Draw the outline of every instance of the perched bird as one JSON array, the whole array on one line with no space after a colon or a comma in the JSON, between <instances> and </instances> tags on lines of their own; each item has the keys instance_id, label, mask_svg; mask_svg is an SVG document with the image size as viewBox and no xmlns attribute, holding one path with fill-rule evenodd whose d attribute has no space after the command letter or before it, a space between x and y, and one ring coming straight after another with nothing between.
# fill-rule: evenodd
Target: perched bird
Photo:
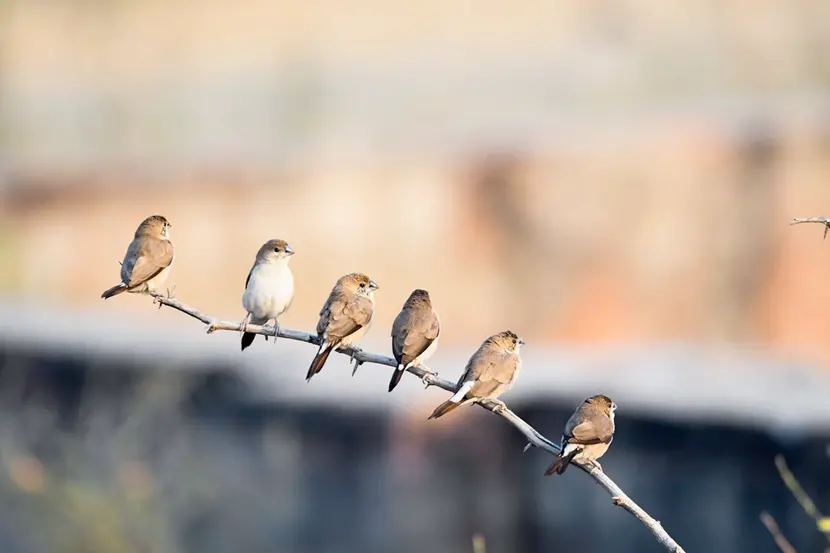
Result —
<instances>
[{"instance_id":1,"label":"perched bird","mask_svg":"<svg viewBox=\"0 0 830 553\"><path fill-rule=\"evenodd\" d=\"M429 294L426 290L417 289L412 292L394 321L391 333L393 354L398 364L393 374L388 388L390 392L397 386L406 370L413 365L418 365L430 357L437 348L440 331L440 324L438 315L433 308Z\"/></svg>"},{"instance_id":2,"label":"perched bird","mask_svg":"<svg viewBox=\"0 0 830 553\"><path fill-rule=\"evenodd\" d=\"M262 245L258 251L253 265L248 275L242 299L242 304L247 313L242 325L241 351L251 345L256 335L245 331L249 323L261 325L273 318L275 322L275 329L279 329L278 317L290 307L294 292L294 281L292 273L288 265L291 257L295 252L284 240L272 239Z\"/></svg>"},{"instance_id":3,"label":"perched bird","mask_svg":"<svg viewBox=\"0 0 830 553\"><path fill-rule=\"evenodd\" d=\"M503 409L504 404L497 400L498 396L510 389L518 376L521 366L519 350L524 341L511 331L507 330L487 338L468 362L464 372L458 382L455 394L448 400L438 406L428 419L438 418L462 405L487 400L497 401Z\"/></svg>"},{"instance_id":4,"label":"perched bird","mask_svg":"<svg viewBox=\"0 0 830 553\"><path fill-rule=\"evenodd\" d=\"M101 297L107 299L123 292L138 293L152 293L165 282L174 259L174 249L170 236L170 224L164 216L154 215L145 219L139 226L134 234L134 238L128 247L121 268L121 283L103 292Z\"/></svg>"},{"instance_id":5,"label":"perched bird","mask_svg":"<svg viewBox=\"0 0 830 553\"><path fill-rule=\"evenodd\" d=\"M320 340L320 347L311 364L307 374L307 380L321 371L332 350L354 346L358 341L370 328L374 309L374 292L380 287L365 274L351 273L340 278L334 286L321 310L317 327L317 334Z\"/></svg>"},{"instance_id":6,"label":"perched bird","mask_svg":"<svg viewBox=\"0 0 830 553\"><path fill-rule=\"evenodd\" d=\"M567 422L561 441L561 451L554 463L546 470L545 475L558 474L563 474L572 460L592 463L602 470L601 466L597 461L607 450L613 438L615 428L614 423L614 412L617 406L611 399L604 395L596 395L586 399L577 409Z\"/></svg>"}]
</instances>

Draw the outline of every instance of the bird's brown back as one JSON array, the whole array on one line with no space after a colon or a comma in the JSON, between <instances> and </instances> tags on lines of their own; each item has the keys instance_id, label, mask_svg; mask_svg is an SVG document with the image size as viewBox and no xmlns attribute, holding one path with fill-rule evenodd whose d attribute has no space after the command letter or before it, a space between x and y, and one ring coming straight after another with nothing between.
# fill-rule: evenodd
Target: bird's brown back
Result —
<instances>
[{"instance_id":1,"label":"bird's brown back","mask_svg":"<svg viewBox=\"0 0 830 553\"><path fill-rule=\"evenodd\" d=\"M145 235L135 238L129 245L122 264L121 273L122 280L130 287L137 286L153 278L172 263L174 252L173 244L168 240Z\"/></svg>"},{"instance_id":2,"label":"bird's brown back","mask_svg":"<svg viewBox=\"0 0 830 553\"><path fill-rule=\"evenodd\" d=\"M476 383L468 394L475 397L494 397L509 388L515 380L521 365L521 361L518 353L506 351L503 347L487 339L471 358L468 362L459 384L472 380Z\"/></svg>"},{"instance_id":3,"label":"bird's brown back","mask_svg":"<svg viewBox=\"0 0 830 553\"><path fill-rule=\"evenodd\" d=\"M326 335L335 341L339 341L355 332L360 328L369 324L373 314L374 304L369 297L353 293L338 283L331 292L320 312L320 316L317 327L318 336Z\"/></svg>"},{"instance_id":4,"label":"bird's brown back","mask_svg":"<svg viewBox=\"0 0 830 553\"><path fill-rule=\"evenodd\" d=\"M576 411L567 422L564 434L565 440L571 443L589 444L610 442L614 432L614 424L607 410L590 403L583 403Z\"/></svg>"},{"instance_id":5,"label":"bird's brown back","mask_svg":"<svg viewBox=\"0 0 830 553\"><path fill-rule=\"evenodd\" d=\"M393 341L393 353L397 362L407 365L428 349L438 336L440 331L440 323L437 315L428 302L414 302L410 305L405 305L394 321L391 334Z\"/></svg>"}]
</instances>

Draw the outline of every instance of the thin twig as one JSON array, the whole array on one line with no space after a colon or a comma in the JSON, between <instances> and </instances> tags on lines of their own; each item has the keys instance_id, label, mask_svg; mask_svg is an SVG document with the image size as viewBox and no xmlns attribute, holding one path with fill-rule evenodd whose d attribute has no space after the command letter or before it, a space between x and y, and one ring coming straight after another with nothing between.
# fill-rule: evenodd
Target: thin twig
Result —
<instances>
[{"instance_id":1,"label":"thin twig","mask_svg":"<svg viewBox=\"0 0 830 553\"><path fill-rule=\"evenodd\" d=\"M825 225L824 234L824 238L826 238L829 230L830 230L830 220L826 217L813 217L811 218L795 218L791 220L790 224L792 225L804 223L819 223Z\"/></svg>"},{"instance_id":2,"label":"thin twig","mask_svg":"<svg viewBox=\"0 0 830 553\"><path fill-rule=\"evenodd\" d=\"M775 458L775 464L781 478L785 485L791 492L806 514L813 519L819 531L830 543L830 533L826 528L826 522L827 518L819 511L815 504L809 496L804 490L800 483L790 469L789 469L783 456L779 454Z\"/></svg>"},{"instance_id":3,"label":"thin twig","mask_svg":"<svg viewBox=\"0 0 830 553\"><path fill-rule=\"evenodd\" d=\"M776 544L782 553L797 553L797 551L783 534L780 529L775 520L768 512L764 511L760 515L760 519L773 538Z\"/></svg>"},{"instance_id":4,"label":"thin twig","mask_svg":"<svg viewBox=\"0 0 830 553\"><path fill-rule=\"evenodd\" d=\"M686 553L665 530L662 525L626 495L613 480L593 465L584 465L574 461L575 465L588 474L604 489L611 495L614 504L621 507L630 513L651 531L659 543L672 553ZM531 445L555 455L560 451L559 446L546 438L513 412L492 401L486 400L477 404L482 407L501 416L522 433ZM155 302L172 308L188 315L208 325L207 332L211 333L218 330L241 332L241 322L225 321L208 316L168 295L152 294ZM274 336L319 345L319 340L317 336L305 332L267 325L257 325L249 324L245 332L269 336ZM359 348L344 348L336 351L352 357L359 363L371 363L393 367L397 367L397 363L393 358L378 354L364 351ZM434 386L454 393L457 387L455 382L439 378L425 367L413 366L406 370L417 376L428 386Z\"/></svg>"}]
</instances>

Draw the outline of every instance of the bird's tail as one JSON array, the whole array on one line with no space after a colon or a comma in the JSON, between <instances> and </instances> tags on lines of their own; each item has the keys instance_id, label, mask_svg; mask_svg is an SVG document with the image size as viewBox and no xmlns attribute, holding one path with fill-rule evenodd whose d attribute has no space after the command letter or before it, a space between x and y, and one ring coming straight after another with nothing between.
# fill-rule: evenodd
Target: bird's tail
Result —
<instances>
[{"instance_id":1,"label":"bird's tail","mask_svg":"<svg viewBox=\"0 0 830 553\"><path fill-rule=\"evenodd\" d=\"M438 418L454 410L463 403L454 402L450 400L447 400L436 408L433 412L428 418L428 420Z\"/></svg>"},{"instance_id":2,"label":"bird's tail","mask_svg":"<svg viewBox=\"0 0 830 553\"><path fill-rule=\"evenodd\" d=\"M324 342L320 347L310 366L306 377L307 381L313 376L321 371L333 348L333 345Z\"/></svg>"},{"instance_id":3,"label":"bird's tail","mask_svg":"<svg viewBox=\"0 0 830 553\"><path fill-rule=\"evenodd\" d=\"M475 398L468 398L467 395L473 387L476 382L471 380L460 384L456 392L451 398L440 405L435 409L428 419L438 418L452 411L458 407L471 401Z\"/></svg>"},{"instance_id":4,"label":"bird's tail","mask_svg":"<svg viewBox=\"0 0 830 553\"><path fill-rule=\"evenodd\" d=\"M579 451L577 448L565 455L560 454L545 473L546 477L555 473L559 475L563 474L574 457Z\"/></svg>"},{"instance_id":5,"label":"bird's tail","mask_svg":"<svg viewBox=\"0 0 830 553\"><path fill-rule=\"evenodd\" d=\"M101 297L105 299L115 296L128 290L128 286L123 282L107 290L102 293Z\"/></svg>"},{"instance_id":6,"label":"bird's tail","mask_svg":"<svg viewBox=\"0 0 830 553\"><path fill-rule=\"evenodd\" d=\"M241 340L241 350L243 351L252 344L257 334L251 333L243 333ZM267 335L266 338L267 340Z\"/></svg>"},{"instance_id":7,"label":"bird's tail","mask_svg":"<svg viewBox=\"0 0 830 553\"><path fill-rule=\"evenodd\" d=\"M405 367L403 364L399 364L395 371L393 373L389 385L388 391L392 392L394 388L398 385L402 377L405 372Z\"/></svg>"}]
</instances>

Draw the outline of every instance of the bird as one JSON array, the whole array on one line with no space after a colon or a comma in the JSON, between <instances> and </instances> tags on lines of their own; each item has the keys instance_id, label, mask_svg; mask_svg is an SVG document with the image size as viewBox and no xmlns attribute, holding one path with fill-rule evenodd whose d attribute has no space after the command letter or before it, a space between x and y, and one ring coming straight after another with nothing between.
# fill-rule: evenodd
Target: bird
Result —
<instances>
[{"instance_id":1,"label":"bird","mask_svg":"<svg viewBox=\"0 0 830 553\"><path fill-rule=\"evenodd\" d=\"M388 391L390 392L397 386L406 370L413 365L419 365L430 357L437 348L440 331L440 323L438 315L433 308L429 293L422 289L416 289L409 296L393 323L391 334L393 354L398 364L390 381Z\"/></svg>"},{"instance_id":2,"label":"bird","mask_svg":"<svg viewBox=\"0 0 830 553\"><path fill-rule=\"evenodd\" d=\"M103 292L101 297L107 299L124 292L150 294L154 293L166 280L174 259L174 247L170 237L170 231L171 225L166 218L160 215L152 215L144 220L135 231L134 238L128 247L121 265L121 283Z\"/></svg>"},{"instance_id":3,"label":"bird","mask_svg":"<svg viewBox=\"0 0 830 553\"><path fill-rule=\"evenodd\" d=\"M544 475L563 474L571 462L575 460L589 463L594 465L602 472L602 468L597 460L606 452L612 441L615 428L614 419L616 404L607 396L601 394L588 397L576 410L567 422L561 441L561 450L555 461L546 471Z\"/></svg>"},{"instance_id":4,"label":"bird","mask_svg":"<svg viewBox=\"0 0 830 553\"><path fill-rule=\"evenodd\" d=\"M242 304L247 314L241 325L242 332L241 345L242 352L251 345L257 334L245 332L249 323L262 325L272 318L275 322L275 342L278 336L279 324L278 319L291 305L294 292L294 279L288 263L295 252L285 240L273 239L264 243L257 252L254 263L248 274L242 299Z\"/></svg>"},{"instance_id":5,"label":"bird","mask_svg":"<svg viewBox=\"0 0 830 553\"><path fill-rule=\"evenodd\" d=\"M467 363L464 373L458 381L454 395L435 409L428 419L438 418L463 405L488 400L496 401L498 410L505 408L504 404L498 400L498 396L510 389L518 376L521 367L520 348L525 342L514 332L506 330L486 339Z\"/></svg>"},{"instance_id":6,"label":"bird","mask_svg":"<svg viewBox=\"0 0 830 553\"><path fill-rule=\"evenodd\" d=\"M339 278L329 295L320 312L316 331L320 342L318 351L311 363L306 378L307 382L313 376L321 371L332 350L354 346L370 328L374 311L374 292L380 287L366 275L361 273L350 273ZM355 371L358 363L352 352L352 359L355 363Z\"/></svg>"}]
</instances>

